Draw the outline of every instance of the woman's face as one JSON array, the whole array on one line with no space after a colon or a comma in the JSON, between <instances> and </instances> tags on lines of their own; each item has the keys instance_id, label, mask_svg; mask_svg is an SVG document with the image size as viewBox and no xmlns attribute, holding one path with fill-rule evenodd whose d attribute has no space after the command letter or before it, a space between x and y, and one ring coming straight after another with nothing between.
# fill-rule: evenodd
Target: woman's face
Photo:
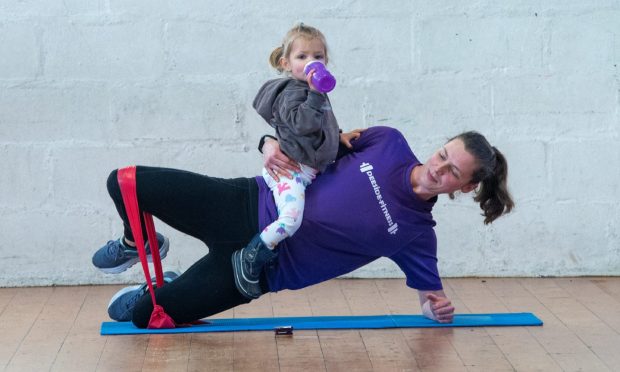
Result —
<instances>
[{"instance_id":1,"label":"woman's face","mask_svg":"<svg viewBox=\"0 0 620 372\"><path fill-rule=\"evenodd\" d=\"M292 75L296 79L304 81L306 80L306 76L304 72L304 68L306 64L312 61L320 61L325 63L325 47L321 40L315 38L313 39L307 39L299 36L292 44L288 58L282 58L281 63L282 67Z\"/></svg>"},{"instance_id":2,"label":"woman's face","mask_svg":"<svg viewBox=\"0 0 620 372\"><path fill-rule=\"evenodd\" d=\"M454 139L438 149L422 167L423 174L418 179L419 184L425 191L435 195L446 193L452 193L457 191L468 192L473 190L477 185L470 182L473 174L477 167L477 161L470 153L465 150L464 143L459 139Z\"/></svg>"}]
</instances>

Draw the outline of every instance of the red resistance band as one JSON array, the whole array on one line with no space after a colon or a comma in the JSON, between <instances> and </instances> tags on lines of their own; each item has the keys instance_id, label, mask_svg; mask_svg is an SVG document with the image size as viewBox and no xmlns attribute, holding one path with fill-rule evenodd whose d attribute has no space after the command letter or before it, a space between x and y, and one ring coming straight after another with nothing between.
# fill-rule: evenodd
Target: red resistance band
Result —
<instances>
[{"instance_id":1,"label":"red resistance band","mask_svg":"<svg viewBox=\"0 0 620 372\"><path fill-rule=\"evenodd\" d=\"M155 294L149 270L140 217L140 210L138 205L136 187L136 166L130 166L118 170L117 177L125 208L136 245L154 308L149 321L147 329L176 328L175 323L170 316L166 314L162 306L156 304ZM156 236L153 218L151 214L144 212L143 215L146 227L151 256L156 278L157 287L160 288L164 285L163 274L158 242Z\"/></svg>"}]
</instances>

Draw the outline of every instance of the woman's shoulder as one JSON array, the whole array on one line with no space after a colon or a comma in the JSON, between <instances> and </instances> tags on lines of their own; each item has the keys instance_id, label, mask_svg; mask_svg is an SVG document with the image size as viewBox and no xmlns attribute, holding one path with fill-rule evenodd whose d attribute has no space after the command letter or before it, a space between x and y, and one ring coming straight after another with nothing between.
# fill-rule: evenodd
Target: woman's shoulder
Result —
<instances>
[{"instance_id":1,"label":"woman's shoulder","mask_svg":"<svg viewBox=\"0 0 620 372\"><path fill-rule=\"evenodd\" d=\"M386 126L374 126L367 129L367 131L369 131L378 135L391 136L395 136L404 138L403 134L397 129L392 127Z\"/></svg>"},{"instance_id":2,"label":"woman's shoulder","mask_svg":"<svg viewBox=\"0 0 620 372\"><path fill-rule=\"evenodd\" d=\"M390 143L398 142L402 143L408 146L407 142L403 134L397 129L392 127L384 126L373 126L375 127L370 127L362 134L364 135L372 142L392 142Z\"/></svg>"}]
</instances>

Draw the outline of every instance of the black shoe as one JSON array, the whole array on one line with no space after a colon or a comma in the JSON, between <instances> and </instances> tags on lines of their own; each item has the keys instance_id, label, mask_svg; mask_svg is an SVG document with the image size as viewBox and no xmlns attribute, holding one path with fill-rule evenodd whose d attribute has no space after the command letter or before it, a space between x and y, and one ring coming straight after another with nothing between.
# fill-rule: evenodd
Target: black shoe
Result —
<instances>
[{"instance_id":1,"label":"black shoe","mask_svg":"<svg viewBox=\"0 0 620 372\"><path fill-rule=\"evenodd\" d=\"M234 273L236 287L243 296L249 299L258 299L262 294L259 282L260 273L265 265L277 257L277 253L269 249L262 241L258 233L249 243L245 248L235 251L232 255L232 262Z\"/></svg>"}]
</instances>

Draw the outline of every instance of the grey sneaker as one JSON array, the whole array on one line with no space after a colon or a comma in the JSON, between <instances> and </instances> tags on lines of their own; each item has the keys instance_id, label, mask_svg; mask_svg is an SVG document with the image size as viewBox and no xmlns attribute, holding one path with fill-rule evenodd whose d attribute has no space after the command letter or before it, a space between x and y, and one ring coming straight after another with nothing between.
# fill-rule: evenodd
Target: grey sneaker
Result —
<instances>
[{"instance_id":1,"label":"grey sneaker","mask_svg":"<svg viewBox=\"0 0 620 372\"><path fill-rule=\"evenodd\" d=\"M143 284L126 287L118 291L112 298L108 306L108 314L110 318L116 321L130 321L132 318L133 310L137 301L144 295L148 293L148 286L145 281ZM165 283L169 283L176 279L179 275L179 274L173 271L168 271L163 273ZM151 278L155 287L155 278Z\"/></svg>"},{"instance_id":2,"label":"grey sneaker","mask_svg":"<svg viewBox=\"0 0 620 372\"><path fill-rule=\"evenodd\" d=\"M106 245L101 248L93 255L92 260L93 265L105 273L116 274L123 272L140 261L138 253L136 248L128 247L123 243L123 236L117 240L109 240ZM166 258L169 248L169 240L161 234L157 233L156 234L159 245L159 250L161 259ZM145 245L148 261L152 263L149 244L147 241Z\"/></svg>"},{"instance_id":3,"label":"grey sneaker","mask_svg":"<svg viewBox=\"0 0 620 372\"><path fill-rule=\"evenodd\" d=\"M231 258L234 272L235 284L239 292L248 299L255 299L260 297L262 293L259 283L260 274L264 266L277 257L277 253L269 249L260 238L260 234L256 234L245 248L238 250L233 253Z\"/></svg>"}]
</instances>

